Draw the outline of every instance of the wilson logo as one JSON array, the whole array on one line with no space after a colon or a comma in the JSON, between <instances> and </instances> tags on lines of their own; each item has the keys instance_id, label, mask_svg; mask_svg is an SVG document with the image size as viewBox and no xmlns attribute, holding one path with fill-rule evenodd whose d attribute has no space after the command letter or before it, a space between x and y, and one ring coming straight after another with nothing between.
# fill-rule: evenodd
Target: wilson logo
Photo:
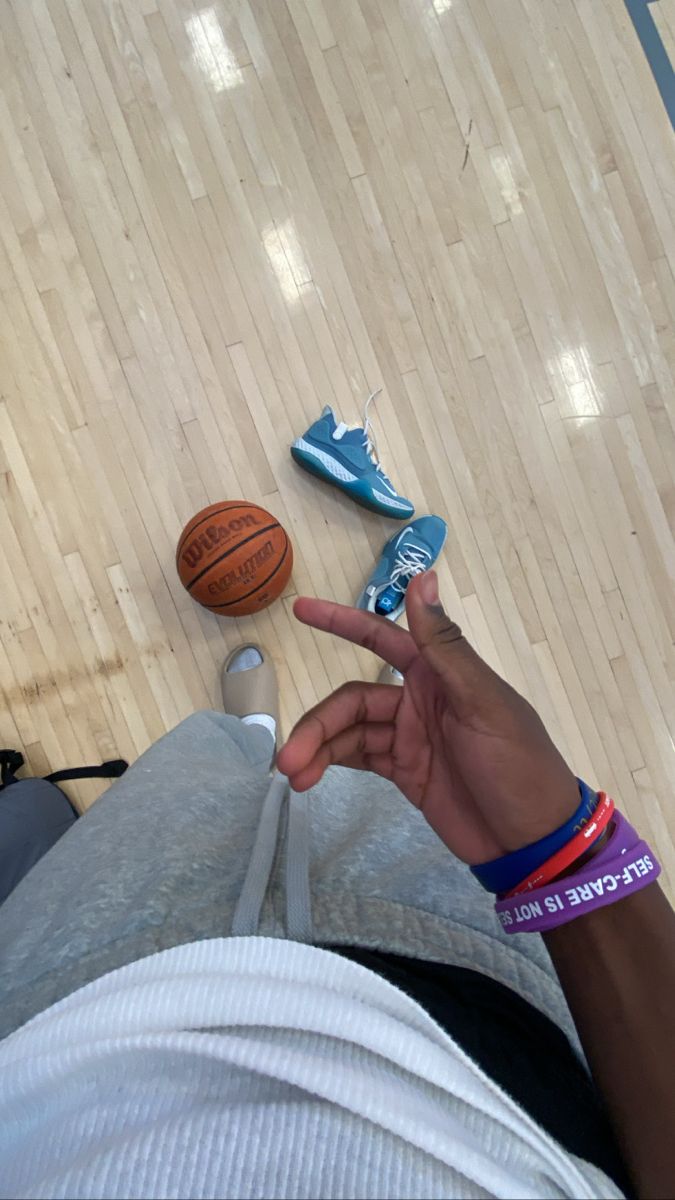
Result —
<instances>
[{"instance_id":1,"label":"wilson logo","mask_svg":"<svg viewBox=\"0 0 675 1200\"><path fill-rule=\"evenodd\" d=\"M263 523L252 514L248 513L244 516L216 525L210 525L196 536L181 552L181 559L190 569L194 569L206 555L230 540L233 535L250 528L255 528Z\"/></svg>"}]
</instances>

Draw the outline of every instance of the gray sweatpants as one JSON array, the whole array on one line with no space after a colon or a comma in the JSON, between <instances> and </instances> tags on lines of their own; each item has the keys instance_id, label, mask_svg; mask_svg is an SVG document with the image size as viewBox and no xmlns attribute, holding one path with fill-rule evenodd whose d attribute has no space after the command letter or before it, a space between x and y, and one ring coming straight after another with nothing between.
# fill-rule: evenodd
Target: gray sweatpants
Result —
<instances>
[{"instance_id":1,"label":"gray sweatpants","mask_svg":"<svg viewBox=\"0 0 675 1200\"><path fill-rule=\"evenodd\" d=\"M229 935L233 922L256 923L246 931L272 937L288 937L288 925L298 924L297 906L314 942L357 945L473 968L511 987L558 1023L578 1048L571 1018L539 935L505 935L496 920L491 900L394 786L368 773L333 767L304 802L293 796L270 816L269 738L225 714L200 711L153 745L32 869L0 908L0 1038L5 1036L36 1013L100 975L156 951L190 941ZM257 886L263 906L249 903Z\"/></svg>"}]
</instances>

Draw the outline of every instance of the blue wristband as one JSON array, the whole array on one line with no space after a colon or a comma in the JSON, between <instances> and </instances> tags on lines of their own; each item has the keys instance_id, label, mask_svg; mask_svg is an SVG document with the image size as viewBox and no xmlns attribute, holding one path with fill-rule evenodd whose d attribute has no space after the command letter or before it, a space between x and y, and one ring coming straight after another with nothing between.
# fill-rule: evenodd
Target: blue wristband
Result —
<instances>
[{"instance_id":1,"label":"blue wristband","mask_svg":"<svg viewBox=\"0 0 675 1200\"><path fill-rule=\"evenodd\" d=\"M486 890L499 894L508 892L540 866L558 850L564 846L593 813L598 803L598 795L582 779L577 779L581 800L578 808L565 824L550 834L535 842L494 860L470 867L471 872Z\"/></svg>"}]
</instances>

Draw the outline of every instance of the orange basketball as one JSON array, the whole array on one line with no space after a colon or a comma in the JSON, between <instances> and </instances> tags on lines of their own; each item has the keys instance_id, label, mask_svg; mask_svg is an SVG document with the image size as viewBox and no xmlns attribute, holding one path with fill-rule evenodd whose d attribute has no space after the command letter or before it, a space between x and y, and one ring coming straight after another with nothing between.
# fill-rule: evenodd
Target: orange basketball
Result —
<instances>
[{"instance_id":1,"label":"orange basketball","mask_svg":"<svg viewBox=\"0 0 675 1200\"><path fill-rule=\"evenodd\" d=\"M245 501L229 501L211 505L198 512L186 525L179 539L176 555L177 570L184 587L197 602L219 615L234 616L250 615L265 608L280 596L291 574L293 562L292 545L285 531L275 517L261 507Z\"/></svg>"}]
</instances>

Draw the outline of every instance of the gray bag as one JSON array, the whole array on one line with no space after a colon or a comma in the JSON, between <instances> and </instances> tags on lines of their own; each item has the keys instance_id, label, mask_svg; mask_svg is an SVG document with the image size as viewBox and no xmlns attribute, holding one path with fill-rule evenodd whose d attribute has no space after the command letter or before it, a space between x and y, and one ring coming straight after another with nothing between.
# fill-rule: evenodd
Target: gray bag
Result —
<instances>
[{"instance_id":1,"label":"gray bag","mask_svg":"<svg viewBox=\"0 0 675 1200\"><path fill-rule=\"evenodd\" d=\"M0 750L0 905L35 863L44 855L78 818L79 814L66 795L56 784L65 780L96 777L117 778L123 774L128 765L124 760L113 760L97 766L68 769L55 772L44 778L17 779L16 774L25 763L20 751Z\"/></svg>"}]
</instances>

